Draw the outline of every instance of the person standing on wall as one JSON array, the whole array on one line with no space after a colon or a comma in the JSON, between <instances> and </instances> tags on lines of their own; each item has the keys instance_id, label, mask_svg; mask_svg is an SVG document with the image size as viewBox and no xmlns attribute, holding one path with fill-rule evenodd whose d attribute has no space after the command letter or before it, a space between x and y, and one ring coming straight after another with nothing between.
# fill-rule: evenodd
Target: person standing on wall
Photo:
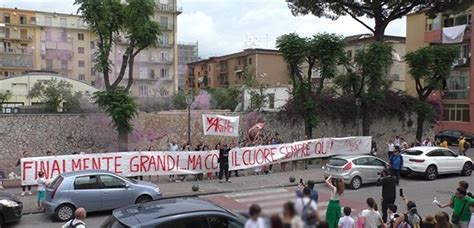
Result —
<instances>
[{"instance_id":1,"label":"person standing on wall","mask_svg":"<svg viewBox=\"0 0 474 228\"><path fill-rule=\"evenodd\" d=\"M229 154L230 150L226 144L225 144L220 148L219 152L219 156L218 160L220 172L219 170L219 182L222 183L223 181L222 179L225 174L226 182L230 183L231 182L229 179Z\"/></svg>"}]
</instances>

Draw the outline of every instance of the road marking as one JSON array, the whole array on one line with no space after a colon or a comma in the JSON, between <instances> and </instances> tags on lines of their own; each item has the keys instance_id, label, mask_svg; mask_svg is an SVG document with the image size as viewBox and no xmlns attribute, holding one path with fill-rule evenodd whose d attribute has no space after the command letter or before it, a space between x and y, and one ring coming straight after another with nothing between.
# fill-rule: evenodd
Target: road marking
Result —
<instances>
[{"instance_id":1,"label":"road marking","mask_svg":"<svg viewBox=\"0 0 474 228\"><path fill-rule=\"evenodd\" d=\"M280 199L283 197L296 197L296 194L293 192L289 193L279 194L264 196L251 197L247 198L236 199L234 200L240 203L255 202L275 199Z\"/></svg>"},{"instance_id":2,"label":"road marking","mask_svg":"<svg viewBox=\"0 0 474 228\"><path fill-rule=\"evenodd\" d=\"M288 192L288 190L280 188L278 189L267 189L255 191L243 193L239 193L223 195L226 197L229 198L237 198L245 196L252 196L264 194L273 193L277 193Z\"/></svg>"}]
</instances>

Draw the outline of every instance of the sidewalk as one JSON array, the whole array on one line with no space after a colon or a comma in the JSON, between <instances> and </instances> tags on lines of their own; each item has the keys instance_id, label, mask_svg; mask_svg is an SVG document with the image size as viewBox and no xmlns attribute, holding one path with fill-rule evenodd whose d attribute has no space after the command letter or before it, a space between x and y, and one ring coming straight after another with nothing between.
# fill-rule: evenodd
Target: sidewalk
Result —
<instances>
[{"instance_id":1,"label":"sidewalk","mask_svg":"<svg viewBox=\"0 0 474 228\"><path fill-rule=\"evenodd\" d=\"M298 184L301 177L305 182L308 180L312 180L318 182L324 181L324 173L322 170L320 165L309 165L307 170L301 170L281 172L279 170L279 165L274 165L275 172L267 175L263 174L257 175L251 175L250 170L240 171L239 173L240 177L235 177L233 171L230 179L233 183L219 183L218 179L208 180L205 175L203 181L194 181L194 177L188 174L187 181L181 182L170 182L167 176L162 176L158 183L155 178L152 182L158 185L164 197L171 196L201 195L221 193L234 192L265 188L280 187L294 186ZM23 214L35 213L39 213L36 206L36 189L33 187L33 195L21 196L21 188L10 188L6 187L4 191L15 194L24 203ZM196 184L199 186L199 191L195 192L192 191L192 186ZM295 177L295 182L291 183L288 178L292 176ZM148 177L144 176L144 181L149 181ZM291 164L287 164L287 167L291 167Z\"/></svg>"}]
</instances>

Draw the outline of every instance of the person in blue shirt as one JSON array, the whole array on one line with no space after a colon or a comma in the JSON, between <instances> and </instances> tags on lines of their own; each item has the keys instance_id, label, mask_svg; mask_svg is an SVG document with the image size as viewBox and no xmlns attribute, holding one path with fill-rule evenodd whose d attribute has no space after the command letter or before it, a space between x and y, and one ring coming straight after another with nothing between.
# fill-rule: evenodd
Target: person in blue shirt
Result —
<instances>
[{"instance_id":1,"label":"person in blue shirt","mask_svg":"<svg viewBox=\"0 0 474 228\"><path fill-rule=\"evenodd\" d=\"M314 189L315 182L310 180L310 181L307 182L307 186L311 191L310 198L316 202L317 204L319 197L318 190ZM305 186L304 186L300 183L301 186L298 186L298 188L296 192L296 194L298 198L302 198L303 196L303 190Z\"/></svg>"},{"instance_id":2,"label":"person in blue shirt","mask_svg":"<svg viewBox=\"0 0 474 228\"><path fill-rule=\"evenodd\" d=\"M401 170L403 166L403 158L401 154L400 153L400 148L399 146L395 146L395 153L391 156L390 161L390 162L392 169L392 173L396 178L396 184L399 185L400 173Z\"/></svg>"}]
</instances>

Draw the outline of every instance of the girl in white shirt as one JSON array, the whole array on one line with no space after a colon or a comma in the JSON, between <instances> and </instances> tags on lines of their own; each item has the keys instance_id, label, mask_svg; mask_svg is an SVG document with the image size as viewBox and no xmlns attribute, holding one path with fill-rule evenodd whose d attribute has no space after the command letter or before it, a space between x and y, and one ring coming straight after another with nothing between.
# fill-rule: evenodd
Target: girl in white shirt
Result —
<instances>
[{"instance_id":1,"label":"girl in white shirt","mask_svg":"<svg viewBox=\"0 0 474 228\"><path fill-rule=\"evenodd\" d=\"M364 223L364 228L376 228L380 225L384 223L380 214L377 210L377 205L374 199L372 198L367 198L367 204L369 208L362 211L361 216L363 217Z\"/></svg>"}]
</instances>

